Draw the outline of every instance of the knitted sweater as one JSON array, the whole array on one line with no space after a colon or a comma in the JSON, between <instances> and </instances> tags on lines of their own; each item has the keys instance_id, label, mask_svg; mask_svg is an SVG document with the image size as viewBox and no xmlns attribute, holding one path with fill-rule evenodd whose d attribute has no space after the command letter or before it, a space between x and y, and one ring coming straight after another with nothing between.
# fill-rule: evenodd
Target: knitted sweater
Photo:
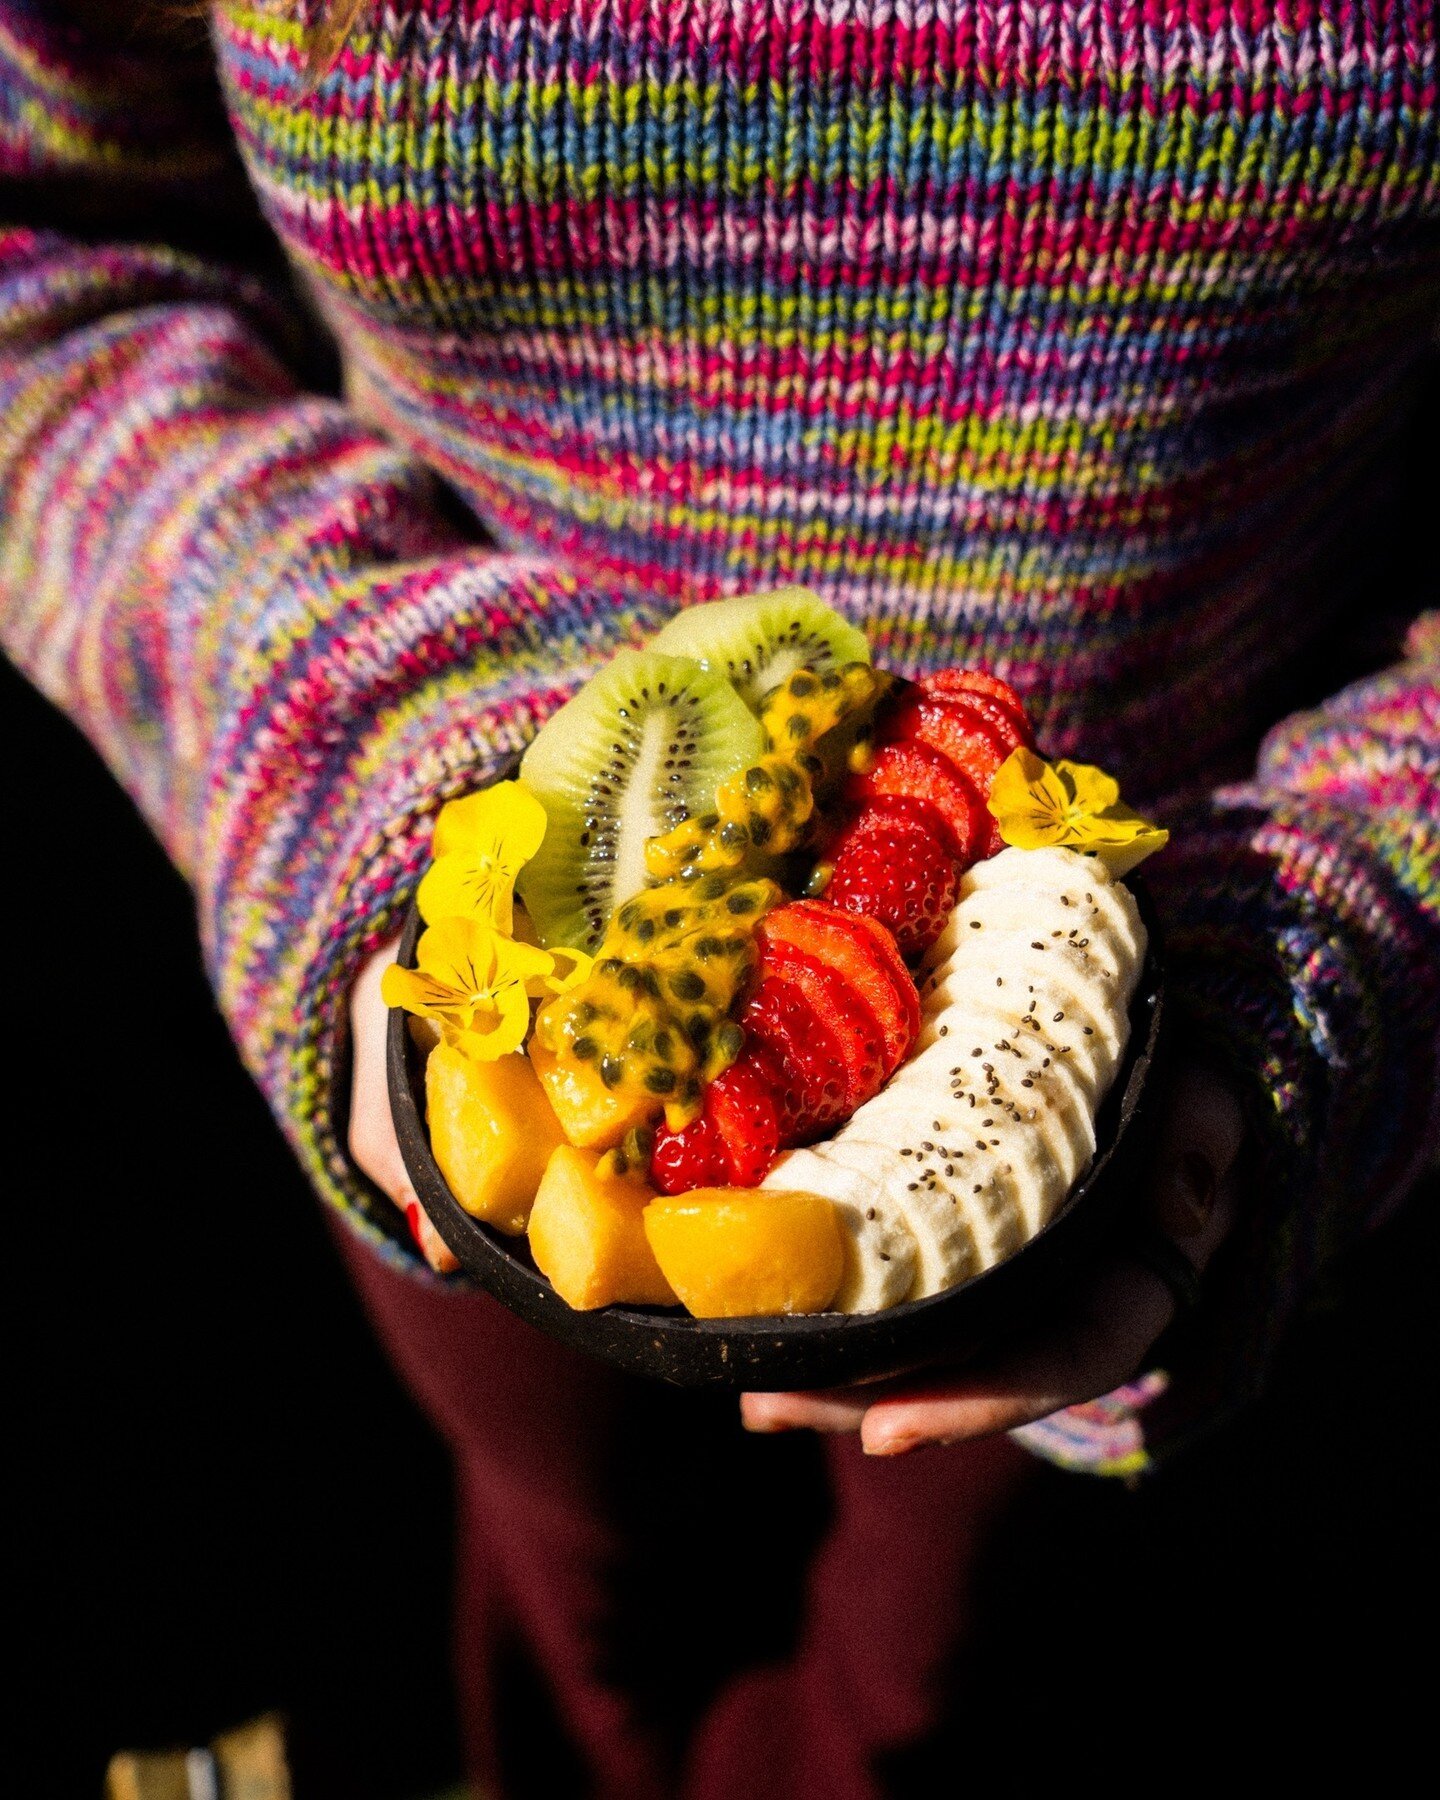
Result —
<instances>
[{"instance_id":1,"label":"knitted sweater","mask_svg":"<svg viewBox=\"0 0 1440 1800\"><path fill-rule=\"evenodd\" d=\"M307 84L295 0L229 0L183 52L103 40L43 0L0 0L0 636L10 657L89 733L194 885L208 966L239 1046L319 1190L388 1256L407 1255L388 1209L348 1162L337 1125L345 990L361 958L391 932L423 866L437 804L485 780L608 654L687 602L782 582L806 583L870 632L877 656L903 671L976 660L1021 689L1049 750L1107 764L1175 828L1173 847L1151 866L1188 1033L1228 1058L1249 1096L1259 1155L1248 1207L1167 1370L1030 1432L1035 1447L1078 1466L1129 1470L1250 1394L1318 1270L1394 1204L1433 1135L1440 986L1440 614L1418 620L1390 669L1298 714L1301 674L1386 596L1356 594L1367 480L1413 384L1440 297L1440 23L1432 0L375 0L331 73ZM304 392L295 372L312 303L341 350L344 401ZM251 191L306 295L258 275Z\"/></svg>"}]
</instances>

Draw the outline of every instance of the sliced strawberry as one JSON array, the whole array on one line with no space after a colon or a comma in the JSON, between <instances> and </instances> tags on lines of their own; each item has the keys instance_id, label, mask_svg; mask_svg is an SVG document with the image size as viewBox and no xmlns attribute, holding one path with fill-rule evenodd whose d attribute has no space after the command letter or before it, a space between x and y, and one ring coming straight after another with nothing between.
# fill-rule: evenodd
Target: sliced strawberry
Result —
<instances>
[{"instance_id":1,"label":"sliced strawberry","mask_svg":"<svg viewBox=\"0 0 1440 1800\"><path fill-rule=\"evenodd\" d=\"M768 941L784 941L840 976L879 1023L884 1034L886 1079L905 1060L918 1028L918 1002L915 1030L911 1029L907 988L913 993L913 984L891 942L888 955L881 951L865 923L825 901L801 899L766 914L762 929Z\"/></svg>"},{"instance_id":2,"label":"sliced strawberry","mask_svg":"<svg viewBox=\"0 0 1440 1800\"><path fill-rule=\"evenodd\" d=\"M884 1036L878 1023L849 986L830 970L788 944L773 940L763 943L761 971L762 979L788 982L835 1039L847 1073L846 1117L877 1092L884 1082Z\"/></svg>"},{"instance_id":3,"label":"sliced strawberry","mask_svg":"<svg viewBox=\"0 0 1440 1800\"><path fill-rule=\"evenodd\" d=\"M1010 753L1010 746L966 697L931 697L915 693L893 711L886 721L885 741L889 743L921 743L939 751L972 780L984 799L995 771Z\"/></svg>"},{"instance_id":4,"label":"sliced strawberry","mask_svg":"<svg viewBox=\"0 0 1440 1800\"><path fill-rule=\"evenodd\" d=\"M902 1004L906 1020L907 1042L901 1061L906 1059L920 1031L921 1019L921 1005L917 988L900 952L893 934L882 922L869 915L855 915L855 923L867 933L877 954L885 964L893 986Z\"/></svg>"},{"instance_id":5,"label":"sliced strawberry","mask_svg":"<svg viewBox=\"0 0 1440 1800\"><path fill-rule=\"evenodd\" d=\"M712 1119L723 1146L728 1185L751 1187L757 1185L772 1164L781 1142L780 1117L775 1098L783 1085L783 1076L766 1053L748 1046L739 1059L706 1088L705 1111Z\"/></svg>"},{"instance_id":6,"label":"sliced strawberry","mask_svg":"<svg viewBox=\"0 0 1440 1800\"><path fill-rule=\"evenodd\" d=\"M1033 746L1033 736L1024 703L1012 686L990 673L975 669L950 668L922 677L917 686L929 695L965 695L983 704L983 709L998 725L1002 718L1016 735L1011 747Z\"/></svg>"},{"instance_id":7,"label":"sliced strawberry","mask_svg":"<svg viewBox=\"0 0 1440 1800\"><path fill-rule=\"evenodd\" d=\"M894 796L924 802L933 808L945 826L949 851L966 867L978 857L989 836L990 819L976 785L942 753L925 743L887 743L878 750L873 766L864 774L853 776L848 791L849 799L861 806L878 798Z\"/></svg>"},{"instance_id":8,"label":"sliced strawberry","mask_svg":"<svg viewBox=\"0 0 1440 1800\"><path fill-rule=\"evenodd\" d=\"M658 1126L651 1158L651 1178L660 1193L674 1194L700 1187L724 1185L729 1182L728 1159L713 1117L707 1112L703 1112L677 1134L663 1123Z\"/></svg>"},{"instance_id":9,"label":"sliced strawberry","mask_svg":"<svg viewBox=\"0 0 1440 1800\"><path fill-rule=\"evenodd\" d=\"M832 852L834 869L824 896L831 904L884 926L902 957L917 958L934 943L944 929L958 898L959 875L956 863L938 834L904 818L849 832Z\"/></svg>"},{"instance_id":10,"label":"sliced strawberry","mask_svg":"<svg viewBox=\"0 0 1440 1800\"><path fill-rule=\"evenodd\" d=\"M845 825L842 836L845 841L872 830L916 829L929 834L942 844L948 843L949 834L943 818L932 804L906 797L886 795L872 799L855 811Z\"/></svg>"},{"instance_id":11,"label":"sliced strawberry","mask_svg":"<svg viewBox=\"0 0 1440 1800\"><path fill-rule=\"evenodd\" d=\"M982 800L987 800L996 771L1016 747L1009 736L1003 736L983 714L975 696L931 697L917 695L908 698L887 723L887 736L899 741L925 744L945 755L974 785ZM995 822L986 809L981 855L995 854L1002 845Z\"/></svg>"},{"instance_id":12,"label":"sliced strawberry","mask_svg":"<svg viewBox=\"0 0 1440 1800\"><path fill-rule=\"evenodd\" d=\"M834 1037L790 983L772 979L762 981L739 1015L748 1043L765 1049L782 1072L779 1093L782 1139L787 1145L808 1141L845 1117L849 1082L847 1069Z\"/></svg>"}]
</instances>

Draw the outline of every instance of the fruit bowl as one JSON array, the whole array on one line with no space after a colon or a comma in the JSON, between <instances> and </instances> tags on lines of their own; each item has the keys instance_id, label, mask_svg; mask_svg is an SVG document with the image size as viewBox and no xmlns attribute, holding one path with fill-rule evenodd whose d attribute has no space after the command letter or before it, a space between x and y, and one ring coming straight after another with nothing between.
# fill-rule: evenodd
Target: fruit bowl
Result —
<instances>
[{"instance_id":1,"label":"fruit bowl","mask_svg":"<svg viewBox=\"0 0 1440 1800\"><path fill-rule=\"evenodd\" d=\"M510 1238L471 1217L457 1202L433 1156L425 1122L424 1058L414 1043L403 1011L392 1007L388 1027L388 1084L395 1128L406 1169L425 1211L470 1278L522 1318L559 1340L628 1371L683 1387L759 1391L821 1388L893 1376L972 1356L1034 1319L1119 1223L1147 1158L1151 1133L1155 1069L1163 1038L1163 975L1156 923L1141 887L1130 883L1150 938L1131 1003L1129 1039L1117 1074L1096 1118L1096 1151L1090 1167L1039 1233L997 1265L936 1295L865 1314L815 1313L715 1319L695 1318L680 1309L615 1305L582 1312L565 1303L535 1266L523 1237ZM400 966L412 968L423 921L412 905L399 947Z\"/></svg>"}]
</instances>

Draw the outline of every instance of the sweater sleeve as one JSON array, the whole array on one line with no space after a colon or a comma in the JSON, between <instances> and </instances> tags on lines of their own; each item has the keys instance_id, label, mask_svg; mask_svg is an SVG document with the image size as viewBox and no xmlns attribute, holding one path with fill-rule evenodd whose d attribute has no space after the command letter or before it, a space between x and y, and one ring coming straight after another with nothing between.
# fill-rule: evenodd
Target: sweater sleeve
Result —
<instances>
[{"instance_id":1,"label":"sweater sleeve","mask_svg":"<svg viewBox=\"0 0 1440 1800\"><path fill-rule=\"evenodd\" d=\"M0 643L12 661L81 727L128 790L194 888L207 967L240 1050L319 1191L375 1242L397 1246L389 1209L347 1161L336 1116L336 1077L344 1061L344 996L359 961L393 929L427 855L431 816L442 799L483 782L521 748L539 720L611 652L635 621L619 602L585 590L553 564L485 549L426 471L332 401L301 392L284 356L294 322L257 278L171 246L195 217L235 197L233 150L210 85L126 49L111 56L29 0L0 0Z\"/></svg>"},{"instance_id":2,"label":"sweater sleeve","mask_svg":"<svg viewBox=\"0 0 1440 1800\"><path fill-rule=\"evenodd\" d=\"M1162 1345L1164 1366L1092 1406L1072 1408L1018 1434L1035 1451L1067 1466L1126 1473L1152 1466L1259 1393L1285 1331L1335 1259L1394 1209L1440 1141L1440 614L1430 611L1413 623L1399 664L1278 726L1265 741L1252 780L1220 791L1175 819L1172 847L1153 864L1152 885L1165 922L1172 986L1186 1031L1232 1070L1249 1103L1255 1157L1247 1173L1248 1208L1206 1278L1205 1302L1187 1328Z\"/></svg>"}]
</instances>

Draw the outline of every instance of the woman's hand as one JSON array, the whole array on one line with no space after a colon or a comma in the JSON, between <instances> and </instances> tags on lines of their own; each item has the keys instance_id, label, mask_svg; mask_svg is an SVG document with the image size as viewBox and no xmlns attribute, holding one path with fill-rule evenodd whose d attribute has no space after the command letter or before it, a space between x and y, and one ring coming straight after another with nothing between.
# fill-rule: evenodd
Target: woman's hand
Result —
<instances>
[{"instance_id":1,"label":"woman's hand","mask_svg":"<svg viewBox=\"0 0 1440 1800\"><path fill-rule=\"evenodd\" d=\"M867 1453L889 1454L1006 1431L1108 1392L1137 1374L1144 1356L1173 1316L1176 1304L1166 1283L1142 1263L1118 1251L1104 1260L1060 1314L989 1361L967 1365L963 1370L821 1393L746 1394L741 1399L743 1421L754 1432L802 1427L834 1432L858 1431ZM1205 1066L1182 1066L1170 1088L1144 1204L1150 1219L1200 1271L1223 1240L1236 1214L1236 1161L1244 1131L1240 1102L1229 1083Z\"/></svg>"},{"instance_id":2,"label":"woman's hand","mask_svg":"<svg viewBox=\"0 0 1440 1800\"><path fill-rule=\"evenodd\" d=\"M398 935L367 960L353 985L350 1002L353 1054L352 1084L348 1141L350 1152L357 1165L405 1214L413 1237L431 1267L442 1274L458 1268L458 1263L423 1210L409 1180L393 1126L387 1085L386 1042L388 1011L380 995L382 971L397 958Z\"/></svg>"}]
</instances>

